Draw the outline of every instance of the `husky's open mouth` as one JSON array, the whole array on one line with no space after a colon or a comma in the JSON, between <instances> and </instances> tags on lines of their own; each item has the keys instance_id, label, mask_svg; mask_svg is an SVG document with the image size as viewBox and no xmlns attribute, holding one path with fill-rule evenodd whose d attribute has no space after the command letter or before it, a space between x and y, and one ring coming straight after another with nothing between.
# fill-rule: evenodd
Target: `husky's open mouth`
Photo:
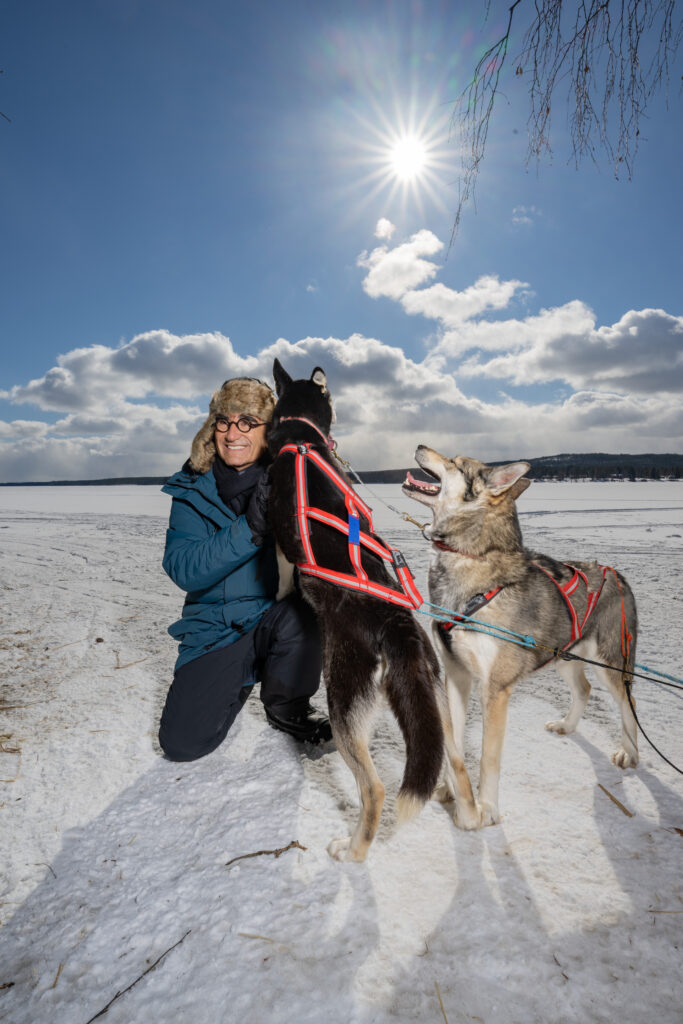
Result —
<instances>
[{"instance_id":1,"label":"husky's open mouth","mask_svg":"<svg viewBox=\"0 0 683 1024\"><path fill-rule=\"evenodd\" d=\"M415 479L410 471L408 471L404 482L402 486L404 491L415 491L425 495L436 496L439 494L441 488L439 482L433 484L431 483ZM436 480L439 479L432 474L427 470L423 470L426 472Z\"/></svg>"}]
</instances>

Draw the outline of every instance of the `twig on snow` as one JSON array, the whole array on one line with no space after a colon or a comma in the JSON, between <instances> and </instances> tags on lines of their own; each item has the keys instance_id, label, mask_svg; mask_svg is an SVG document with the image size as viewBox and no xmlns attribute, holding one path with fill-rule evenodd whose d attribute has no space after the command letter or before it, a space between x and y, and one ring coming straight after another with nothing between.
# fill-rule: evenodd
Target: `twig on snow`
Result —
<instances>
[{"instance_id":1,"label":"twig on snow","mask_svg":"<svg viewBox=\"0 0 683 1024\"><path fill-rule=\"evenodd\" d=\"M444 1018L445 1024L448 1024L448 1020L442 998L439 986L437 981L435 979L435 986L442 1014Z\"/></svg>"},{"instance_id":2,"label":"twig on snow","mask_svg":"<svg viewBox=\"0 0 683 1024\"><path fill-rule=\"evenodd\" d=\"M16 747L8 747L5 745L6 741L10 740L13 734L11 733L7 733L3 734L0 734L0 753L9 754L20 754L20 748Z\"/></svg>"},{"instance_id":3,"label":"twig on snow","mask_svg":"<svg viewBox=\"0 0 683 1024\"><path fill-rule=\"evenodd\" d=\"M117 670L124 669L148 660L152 656L147 656L139 660L124 664L120 664L120 656L118 651L116 651L116 665L113 667Z\"/></svg>"},{"instance_id":4,"label":"twig on snow","mask_svg":"<svg viewBox=\"0 0 683 1024\"><path fill-rule=\"evenodd\" d=\"M611 801L617 805L622 811L626 815L629 817L634 817L633 812L629 811L622 803L605 788L602 784L598 783L599 788L609 797Z\"/></svg>"},{"instance_id":5,"label":"twig on snow","mask_svg":"<svg viewBox=\"0 0 683 1024\"><path fill-rule=\"evenodd\" d=\"M238 856L225 863L226 867L242 859L257 857L263 855L272 855L277 859L285 852L293 848L297 848L305 851L307 848L294 839L286 846L282 848L273 850L262 850Z\"/></svg>"},{"instance_id":6,"label":"twig on snow","mask_svg":"<svg viewBox=\"0 0 683 1024\"><path fill-rule=\"evenodd\" d=\"M88 640L87 636L78 640L66 643L53 648L48 648L47 650L49 654L62 649Z\"/></svg>"},{"instance_id":7,"label":"twig on snow","mask_svg":"<svg viewBox=\"0 0 683 1024\"><path fill-rule=\"evenodd\" d=\"M47 867L52 874L55 879L57 878L56 874L51 866L46 862L37 862L33 865L36 866L43 866Z\"/></svg>"},{"instance_id":8,"label":"twig on snow","mask_svg":"<svg viewBox=\"0 0 683 1024\"><path fill-rule=\"evenodd\" d=\"M123 990L119 991L109 1002L105 1007L87 1021L86 1024L92 1024L92 1022L106 1013L111 1005L119 998L133 988L140 980L154 969L168 953L182 943L192 929L188 929L188 931L174 944L170 947L133 982L133 983Z\"/></svg>"},{"instance_id":9,"label":"twig on snow","mask_svg":"<svg viewBox=\"0 0 683 1024\"><path fill-rule=\"evenodd\" d=\"M56 986L64 966L64 964L60 963L53 983L50 989L54 989Z\"/></svg>"},{"instance_id":10,"label":"twig on snow","mask_svg":"<svg viewBox=\"0 0 683 1024\"><path fill-rule=\"evenodd\" d=\"M20 704L13 705L4 703L0 701L0 712L3 712L11 710L26 708L32 706L53 701L56 698L52 697Z\"/></svg>"}]
</instances>

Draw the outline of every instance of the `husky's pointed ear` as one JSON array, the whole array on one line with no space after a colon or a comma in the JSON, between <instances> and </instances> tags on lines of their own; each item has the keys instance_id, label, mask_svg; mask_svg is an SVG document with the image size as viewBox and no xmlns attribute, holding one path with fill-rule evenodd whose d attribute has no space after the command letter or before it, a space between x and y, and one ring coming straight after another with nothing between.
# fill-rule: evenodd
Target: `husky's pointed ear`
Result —
<instances>
[{"instance_id":1,"label":"husky's pointed ear","mask_svg":"<svg viewBox=\"0 0 683 1024\"><path fill-rule=\"evenodd\" d=\"M292 379L282 366L277 358L275 358L273 366L273 375L276 387L276 393L279 397L287 384L291 383Z\"/></svg>"},{"instance_id":2,"label":"husky's pointed ear","mask_svg":"<svg viewBox=\"0 0 683 1024\"><path fill-rule=\"evenodd\" d=\"M316 367L313 371L310 379L319 386L321 387L323 394L327 394L327 380L326 375L321 367Z\"/></svg>"},{"instance_id":3,"label":"husky's pointed ear","mask_svg":"<svg viewBox=\"0 0 683 1024\"><path fill-rule=\"evenodd\" d=\"M531 484L531 480L525 477L518 480L512 487L509 492L512 498L516 500Z\"/></svg>"},{"instance_id":4,"label":"husky's pointed ear","mask_svg":"<svg viewBox=\"0 0 683 1024\"><path fill-rule=\"evenodd\" d=\"M514 499L518 497L530 483L530 481L521 479L531 468L528 462L517 462L510 464L496 467L489 472L487 479L487 489L493 496L499 496L509 491Z\"/></svg>"}]
</instances>

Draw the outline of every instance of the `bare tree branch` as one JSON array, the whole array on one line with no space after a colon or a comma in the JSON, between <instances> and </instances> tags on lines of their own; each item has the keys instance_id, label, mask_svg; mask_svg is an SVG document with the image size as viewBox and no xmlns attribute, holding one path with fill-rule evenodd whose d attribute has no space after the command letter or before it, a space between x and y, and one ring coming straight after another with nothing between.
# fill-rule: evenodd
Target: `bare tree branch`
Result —
<instances>
[{"instance_id":1,"label":"bare tree branch","mask_svg":"<svg viewBox=\"0 0 683 1024\"><path fill-rule=\"evenodd\" d=\"M551 154L551 115L558 98L565 98L573 157L577 166L585 156L596 162L599 150L606 154L618 178L625 168L630 180L640 137L640 122L654 93L668 89L672 65L683 35L683 22L676 15L676 0L525 0L516 0L509 6L506 30L478 61L471 80L456 102L451 125L459 131L463 157L452 239L457 232L463 208L474 195L475 182L485 152L491 116L501 91L501 77L512 39L513 22L525 12L530 19L524 32L518 56L514 60L514 76L528 79L529 110L527 162Z\"/></svg>"},{"instance_id":2,"label":"bare tree branch","mask_svg":"<svg viewBox=\"0 0 683 1024\"><path fill-rule=\"evenodd\" d=\"M11 123L11 119L1 111L0 112L0 116L10 123ZM4 69L0 69L0 74L4 74Z\"/></svg>"}]
</instances>

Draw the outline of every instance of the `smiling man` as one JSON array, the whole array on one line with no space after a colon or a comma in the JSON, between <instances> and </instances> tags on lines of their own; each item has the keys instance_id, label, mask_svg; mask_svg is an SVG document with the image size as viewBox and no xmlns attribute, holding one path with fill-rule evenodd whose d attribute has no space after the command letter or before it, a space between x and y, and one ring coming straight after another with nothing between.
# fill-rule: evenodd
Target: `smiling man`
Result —
<instances>
[{"instance_id":1,"label":"smiling man","mask_svg":"<svg viewBox=\"0 0 683 1024\"><path fill-rule=\"evenodd\" d=\"M212 751L222 742L257 680L261 682L260 695L270 724L302 741L318 743L332 738L329 722L311 707L309 700L320 684L321 658L318 626L311 608L295 593L276 603L278 575L274 543L266 518L269 488L267 434L276 398L267 384L253 378L236 378L226 381L212 397L208 418L193 441L190 458L162 489L173 497L163 565L170 578L186 593L182 616L168 631L179 643L179 655L161 719L159 743L170 760L191 761Z\"/></svg>"}]
</instances>

